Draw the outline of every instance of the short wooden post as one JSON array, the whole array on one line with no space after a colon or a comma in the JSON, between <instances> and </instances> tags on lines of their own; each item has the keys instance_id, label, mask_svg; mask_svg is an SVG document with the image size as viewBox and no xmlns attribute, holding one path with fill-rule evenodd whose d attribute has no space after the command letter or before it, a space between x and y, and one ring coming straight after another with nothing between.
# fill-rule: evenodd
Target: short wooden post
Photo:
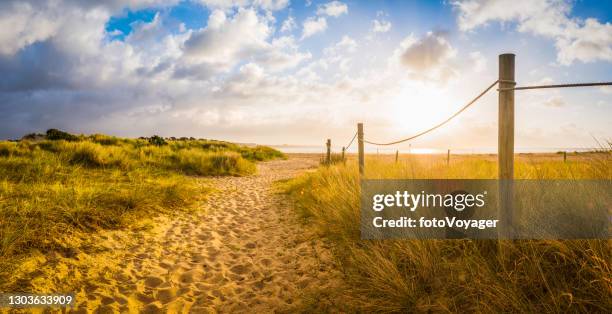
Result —
<instances>
[{"instance_id":1,"label":"short wooden post","mask_svg":"<svg viewBox=\"0 0 612 314\"><path fill-rule=\"evenodd\" d=\"M565 164L567 161L567 153L565 150L563 153L563 160Z\"/></svg>"},{"instance_id":2,"label":"short wooden post","mask_svg":"<svg viewBox=\"0 0 612 314\"><path fill-rule=\"evenodd\" d=\"M451 164L450 163L450 149L448 149L447 152L447 165Z\"/></svg>"},{"instance_id":3,"label":"short wooden post","mask_svg":"<svg viewBox=\"0 0 612 314\"><path fill-rule=\"evenodd\" d=\"M358 123L357 125L358 131L357 129L358 141L358 152L359 172L362 177L364 174L365 166L364 145L364 138L363 123Z\"/></svg>"},{"instance_id":4,"label":"short wooden post","mask_svg":"<svg viewBox=\"0 0 612 314\"><path fill-rule=\"evenodd\" d=\"M331 163L331 139L327 139L326 145L327 147L326 158L326 162L329 166Z\"/></svg>"},{"instance_id":5,"label":"short wooden post","mask_svg":"<svg viewBox=\"0 0 612 314\"><path fill-rule=\"evenodd\" d=\"M342 147L342 153L341 157L343 158L341 158L344 163L345 161L345 152L346 148L344 147Z\"/></svg>"},{"instance_id":6,"label":"short wooden post","mask_svg":"<svg viewBox=\"0 0 612 314\"><path fill-rule=\"evenodd\" d=\"M395 163L398 163L399 157L399 150L396 150L395 159Z\"/></svg>"},{"instance_id":7,"label":"short wooden post","mask_svg":"<svg viewBox=\"0 0 612 314\"><path fill-rule=\"evenodd\" d=\"M498 115L498 163L499 169L498 173L499 179L499 218L502 226L500 234L502 238L511 238L513 235L512 229L513 217L513 185L514 173L513 174L514 155L514 90L502 90L515 87L515 54L501 54L499 57L499 72Z\"/></svg>"}]
</instances>

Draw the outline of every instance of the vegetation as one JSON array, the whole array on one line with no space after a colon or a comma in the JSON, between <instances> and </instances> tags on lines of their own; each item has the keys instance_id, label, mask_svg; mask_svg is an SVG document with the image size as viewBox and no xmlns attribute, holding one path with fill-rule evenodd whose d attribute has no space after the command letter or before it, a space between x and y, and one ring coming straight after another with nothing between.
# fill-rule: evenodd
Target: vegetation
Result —
<instances>
[{"instance_id":1,"label":"vegetation","mask_svg":"<svg viewBox=\"0 0 612 314\"><path fill-rule=\"evenodd\" d=\"M78 137L69 133L60 130L54 129L48 129L46 133L46 138L50 140L60 140L73 141L77 141Z\"/></svg>"},{"instance_id":2,"label":"vegetation","mask_svg":"<svg viewBox=\"0 0 612 314\"><path fill-rule=\"evenodd\" d=\"M164 138L163 138L159 136L155 135L148 139L149 143L154 145L159 146L167 145L167 143Z\"/></svg>"},{"instance_id":3,"label":"vegetation","mask_svg":"<svg viewBox=\"0 0 612 314\"><path fill-rule=\"evenodd\" d=\"M330 155L330 159L329 164L343 163L347 160L343 158L342 154L332 153ZM327 159L325 155L323 155L320 157L319 164L322 165L327 165L328 163Z\"/></svg>"},{"instance_id":4,"label":"vegetation","mask_svg":"<svg viewBox=\"0 0 612 314\"><path fill-rule=\"evenodd\" d=\"M78 136L56 130L49 130L45 138L38 134L27 136L32 139L15 142L0 142L0 290L11 282L11 271L32 252L63 251L67 250L65 238L76 234L98 230L137 226L142 219L162 213L192 210L197 202L209 189L194 176L248 175L255 172L254 161L283 157L281 153L266 147L249 148L229 143L206 140L168 140L158 137L151 141L147 139L126 139L102 135Z\"/></svg>"},{"instance_id":5,"label":"vegetation","mask_svg":"<svg viewBox=\"0 0 612 314\"><path fill-rule=\"evenodd\" d=\"M360 240L359 179L355 160L342 164L336 164L302 176L284 184L283 188L295 201L296 207L304 217L306 222L334 243L334 252L347 281L348 290L339 294L338 303L359 312L549 312L610 312L612 308L612 288L610 263L611 255L610 240L517 240L513 241L471 240ZM444 157L404 156L397 165L392 158L366 158L366 178L497 178L497 165L493 156L455 156L448 167ZM534 155L519 157L516 166L516 177L524 179L612 179L612 153L608 150L603 153L583 154L579 157L572 156L567 163L554 154L547 156ZM313 302L306 311L318 311L317 302Z\"/></svg>"}]
</instances>

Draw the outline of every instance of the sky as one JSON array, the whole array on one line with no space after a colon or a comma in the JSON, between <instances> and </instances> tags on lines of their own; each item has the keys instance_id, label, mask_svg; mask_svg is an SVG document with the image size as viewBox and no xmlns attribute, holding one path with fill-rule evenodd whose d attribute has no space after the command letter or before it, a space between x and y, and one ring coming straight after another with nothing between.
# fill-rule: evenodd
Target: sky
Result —
<instances>
[{"instance_id":1,"label":"sky","mask_svg":"<svg viewBox=\"0 0 612 314\"><path fill-rule=\"evenodd\" d=\"M612 1L576 0L488 0L402 1L178 0L59 0L5 1L0 2L0 139L20 138L23 134L57 128L75 133L100 133L128 137L151 136L190 136L260 144L322 145L328 137L335 146L345 146L355 132L357 122L363 122L367 141L386 142L412 135L444 120L497 79L499 53L516 53L516 85L612 81ZM612 140L612 87L516 91L516 146L521 148L594 147L598 141ZM497 144L497 91L492 91L446 126L412 142L413 147L465 149L494 148Z\"/></svg>"}]
</instances>

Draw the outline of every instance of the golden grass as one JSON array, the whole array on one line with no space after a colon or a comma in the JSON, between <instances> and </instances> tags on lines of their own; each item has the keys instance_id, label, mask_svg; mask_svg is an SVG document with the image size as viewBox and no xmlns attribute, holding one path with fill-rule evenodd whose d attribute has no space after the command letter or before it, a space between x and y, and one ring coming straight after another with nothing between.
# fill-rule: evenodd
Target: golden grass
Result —
<instances>
[{"instance_id":1,"label":"golden grass","mask_svg":"<svg viewBox=\"0 0 612 314\"><path fill-rule=\"evenodd\" d=\"M0 142L0 291L14 283L13 272L26 258L34 253L67 250L65 238L102 229L113 229L138 226L143 219L163 213L194 210L197 203L210 189L194 176L247 175L255 172L254 161L282 157L280 153L271 149L258 147L250 148L224 142L199 140L189 141L170 141L167 145L157 146L142 140L124 139L100 135L86 137L81 136L71 141L59 140Z\"/></svg>"},{"instance_id":2,"label":"golden grass","mask_svg":"<svg viewBox=\"0 0 612 314\"><path fill-rule=\"evenodd\" d=\"M347 281L348 291L343 291L342 306L361 312L530 312L612 312L611 242L606 240L518 240L514 241L470 240L360 240L359 182L357 168L353 158L344 165L340 164L324 167L286 183L284 190L292 196L299 212L306 218L306 222L335 244L334 252ZM497 170L495 156L453 156L449 167L444 156L401 156L399 164L393 162L394 155L377 158L368 155L366 162L366 178L496 178ZM522 155L516 158L516 178L524 179L612 179L610 152L572 156L565 164L559 156Z\"/></svg>"}]
</instances>

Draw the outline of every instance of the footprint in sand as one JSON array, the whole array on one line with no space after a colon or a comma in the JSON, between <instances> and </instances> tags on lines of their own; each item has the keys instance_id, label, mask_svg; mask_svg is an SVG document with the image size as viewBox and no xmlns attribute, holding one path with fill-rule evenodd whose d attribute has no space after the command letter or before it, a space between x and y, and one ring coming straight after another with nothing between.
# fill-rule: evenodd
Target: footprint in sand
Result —
<instances>
[{"instance_id":1,"label":"footprint in sand","mask_svg":"<svg viewBox=\"0 0 612 314\"><path fill-rule=\"evenodd\" d=\"M152 276L148 276L144 281L144 283L147 287L151 288L155 288L161 285L164 281L160 278Z\"/></svg>"},{"instance_id":2,"label":"footprint in sand","mask_svg":"<svg viewBox=\"0 0 612 314\"><path fill-rule=\"evenodd\" d=\"M177 312L211 313L226 312L291 312L291 306L298 306L309 287L323 288L329 291L340 290L341 277L330 262L321 270L320 253L331 256L323 243L304 244L305 233L295 213L283 196L275 193L271 185L278 180L291 178L317 164L317 159L293 157L287 160L258 163L258 175L247 177L225 177L207 178L206 182L213 184L219 193L210 195L203 205L203 212L194 214L177 214L173 217L162 217L156 232L135 231L107 239L119 243L114 250L125 250L115 269L108 269L106 277L97 277L95 285L87 285L82 288L83 297L75 308L75 312L139 312L144 313Z\"/></svg>"}]
</instances>

